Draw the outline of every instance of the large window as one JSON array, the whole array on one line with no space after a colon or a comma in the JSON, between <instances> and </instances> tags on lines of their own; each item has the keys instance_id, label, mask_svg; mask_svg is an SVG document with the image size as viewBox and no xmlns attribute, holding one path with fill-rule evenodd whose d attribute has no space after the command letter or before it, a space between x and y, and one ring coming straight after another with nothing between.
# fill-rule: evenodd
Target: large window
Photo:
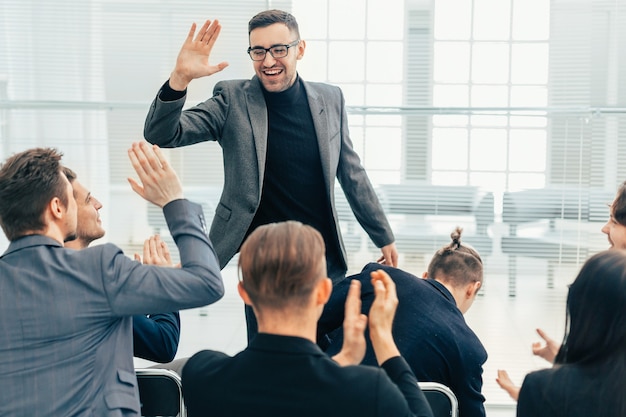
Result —
<instances>
[{"instance_id":1,"label":"large window","mask_svg":"<svg viewBox=\"0 0 626 417\"><path fill-rule=\"evenodd\" d=\"M54 146L65 152L65 160L105 206L101 211L107 234L103 240L118 243L129 255L138 250L148 234L165 231L161 214L132 193L125 178L134 174L125 154L130 143L140 139L149 104L174 66L175 58L192 22L218 18L224 27L213 52L216 61L229 61L225 71L190 84L187 105L193 105L209 97L217 80L252 77L253 69L246 52L248 18L267 7L288 9L297 17L308 48L297 69L304 80L332 83L342 88L348 108L351 138L377 190L425 190L428 185L458 187L456 194L399 195L408 199L428 196L434 213L397 213L387 204L396 235L408 239L400 248L404 268L420 274L439 243L434 239L427 249L410 247L417 234L437 233L446 239L453 226L461 222L469 234L477 232L485 245L485 293L465 317L485 342L490 356L484 375L487 404L513 404L495 385L495 369L508 366L518 381L528 371L541 365L528 352L535 328L517 321L518 311L545 325L556 337L563 330L566 287L587 255L607 246L599 229L607 214L606 203L626 175L626 3L619 0L285 0L198 1L120 0L0 0L0 159L31 146ZM212 218L223 181L221 151L217 143L204 143L166 152L182 178L188 196L203 203L208 218ZM535 197L524 210L540 207L548 201L557 208L552 218L517 224L507 210L520 200L510 192L551 189L550 197ZM443 207L455 207L473 186L489 195L485 223L468 225L464 216L450 215ZM342 223L352 241L349 272L356 272L377 253L351 222L349 207L341 207ZM554 252L547 259L535 243L548 236ZM531 242L526 246L506 246L511 242ZM0 247L6 247L4 236L0 236ZM531 306L544 306L538 314ZM516 293L511 296L513 276Z\"/></svg>"},{"instance_id":2,"label":"large window","mask_svg":"<svg viewBox=\"0 0 626 417\"><path fill-rule=\"evenodd\" d=\"M475 112L466 116L433 116L432 147L432 180L437 183L470 184L485 186L494 190L544 186L546 182L547 132L547 120L544 115L530 112L512 114L497 108L548 107L549 34L550 0L515 1L511 0L477 0L471 1L444 0L435 2L433 94L433 107L459 107L486 108L485 112ZM449 148L458 150L451 159Z\"/></svg>"}]
</instances>

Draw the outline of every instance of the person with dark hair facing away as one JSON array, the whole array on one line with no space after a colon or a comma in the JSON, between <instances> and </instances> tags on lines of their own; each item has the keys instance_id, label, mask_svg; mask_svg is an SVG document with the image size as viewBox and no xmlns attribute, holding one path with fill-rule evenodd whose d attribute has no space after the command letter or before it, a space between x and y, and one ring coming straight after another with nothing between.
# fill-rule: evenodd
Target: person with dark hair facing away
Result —
<instances>
[{"instance_id":1,"label":"person with dark hair facing away","mask_svg":"<svg viewBox=\"0 0 626 417\"><path fill-rule=\"evenodd\" d=\"M133 315L133 346L134 356L151 361L163 363L172 361L177 353L180 335L180 317L178 312L144 315ZM95 240L102 238L106 234L100 219L99 211L104 205L81 183L77 179L77 174L68 167L63 167L64 173L72 185L73 189L73 195L77 204L77 221L76 238L65 243L65 247L76 249L85 249ZM157 234L145 240L143 252L143 262L147 264L171 266L172 262L167 246ZM135 260L142 261L140 256L136 253Z\"/></svg>"},{"instance_id":2,"label":"person with dark hair facing away","mask_svg":"<svg viewBox=\"0 0 626 417\"><path fill-rule=\"evenodd\" d=\"M393 326L393 333L399 350L419 380L443 383L450 388L458 398L460 417L481 417L485 415L484 403L485 399L482 393L482 379L483 365L487 359L487 353L479 339L465 321L464 315L471 306L483 282L483 264L480 256L473 248L461 242L462 228L456 228L451 235L451 243L441 248L434 254L426 272L420 278L400 269L371 263L365 266L359 274L347 278L362 281L362 312L367 314L374 298L374 292L368 278L371 271L379 269L387 272L396 285L399 303ZM343 331L339 329L329 335L333 342L325 352L331 356L339 350L343 339ZM374 364L374 355L369 342L363 364Z\"/></svg>"},{"instance_id":3,"label":"person with dark hair facing away","mask_svg":"<svg viewBox=\"0 0 626 417\"><path fill-rule=\"evenodd\" d=\"M609 206L609 218L600 231L608 236L607 237L610 249L626 249L626 180L618 186L615 198ZM559 343L547 335L542 329L538 328L537 332L544 342L536 342L532 344L532 351L534 355L541 357L553 365L560 347ZM498 369L496 381L500 387L504 390L516 401L518 400L520 387L514 383L507 371L503 369Z\"/></svg>"},{"instance_id":4,"label":"person with dark hair facing away","mask_svg":"<svg viewBox=\"0 0 626 417\"><path fill-rule=\"evenodd\" d=\"M347 255L342 238L335 205L335 185L338 181L356 218L381 252L380 262L397 267L398 256L394 236L378 198L350 138L344 97L340 88L323 83L305 81L297 74L297 63L305 56L306 42L300 35L298 23L292 14L279 10L265 10L253 16L248 23L249 43L246 60L250 58L256 75L248 80L226 80L217 82L213 90L213 96L200 104L184 110L188 85L195 79L215 74L227 67L226 61L213 65L208 61L221 29L220 22L207 20L196 35L196 23L192 25L169 78L160 89L150 108L145 121L144 136L150 142L165 147L182 147L205 141L217 141L222 149L224 170L224 186L210 229L210 235L223 268L238 251L243 241L257 227L267 223L294 220L310 225L321 233L325 242L328 275L335 285L344 279L347 269ZM249 341L256 333L256 322L252 309L245 307ZM324 314L319 321L319 339L326 333Z\"/></svg>"},{"instance_id":5,"label":"person with dark hair facing away","mask_svg":"<svg viewBox=\"0 0 626 417\"><path fill-rule=\"evenodd\" d=\"M131 188L143 198L161 208L181 254L181 268L167 268L142 264L129 258L114 244L103 244L77 251L64 248L64 242L75 238L77 228L77 206L72 186L63 172L60 153L53 148L34 148L12 155L0 166L0 224L10 243L0 260L0 416L140 416L140 406L132 350L132 316L198 307L216 302L223 296L224 289L217 258L205 230L202 207L184 199L181 184L175 172L158 147L142 142L133 144L127 153L140 181L129 178Z\"/></svg>"},{"instance_id":6,"label":"person with dark hair facing away","mask_svg":"<svg viewBox=\"0 0 626 417\"><path fill-rule=\"evenodd\" d=\"M189 417L208 416L304 417L311 416L339 417L350 416L432 416L432 412L412 372L398 351L392 336L393 317L398 302L394 283L384 271L372 271L370 278L375 294L368 318L360 313L359 281L351 282L347 298L345 323L346 341L343 351L332 360L315 343L317 321L332 290L332 281L327 277L323 238L314 228L294 221L261 225L244 241L239 258L240 281L237 288L242 299L254 309L259 325L259 332L245 350L232 357L220 352L207 350L196 353L187 362L182 371L183 394ZM355 366L362 358L365 348L364 329L368 325L378 367Z\"/></svg>"},{"instance_id":7,"label":"person with dark hair facing away","mask_svg":"<svg viewBox=\"0 0 626 417\"><path fill-rule=\"evenodd\" d=\"M569 288L566 304L566 329L563 341L552 368L532 372L526 376L520 389L517 407L517 417L626 417L626 250L607 250L594 255L585 262L576 278Z\"/></svg>"}]
</instances>

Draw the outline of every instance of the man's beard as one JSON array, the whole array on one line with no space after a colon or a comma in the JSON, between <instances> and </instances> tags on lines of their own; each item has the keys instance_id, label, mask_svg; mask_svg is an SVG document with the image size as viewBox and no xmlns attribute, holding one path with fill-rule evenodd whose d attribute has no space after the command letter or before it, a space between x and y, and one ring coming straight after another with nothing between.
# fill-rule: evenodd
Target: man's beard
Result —
<instances>
[{"instance_id":1,"label":"man's beard","mask_svg":"<svg viewBox=\"0 0 626 417\"><path fill-rule=\"evenodd\" d=\"M72 233L68 235L64 238L64 242L72 241L76 239L77 237L77 236L76 232L72 232Z\"/></svg>"}]
</instances>

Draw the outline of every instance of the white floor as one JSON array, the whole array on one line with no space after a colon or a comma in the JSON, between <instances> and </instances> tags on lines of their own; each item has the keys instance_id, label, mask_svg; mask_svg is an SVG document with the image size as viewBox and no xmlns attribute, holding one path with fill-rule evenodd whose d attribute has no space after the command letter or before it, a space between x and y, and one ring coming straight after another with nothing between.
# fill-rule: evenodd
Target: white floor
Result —
<instances>
[{"instance_id":1,"label":"white floor","mask_svg":"<svg viewBox=\"0 0 626 417\"><path fill-rule=\"evenodd\" d=\"M467 321L481 339L489 355L483 374L484 386L483 392L486 398L487 415L491 417L511 417L515 415L515 403L495 383L497 369L506 368L513 379L520 385L526 372L550 365L546 362L533 356L530 347L532 342L539 341L534 329L541 326L558 340L562 337L565 318L565 309L564 305L568 284L574 279L578 266L570 266L557 269L554 288L548 290L545 277L546 265L520 258L516 298L508 297L508 275L506 257L496 255L485 260L486 268L484 293L479 296L466 316ZM233 354L244 348L246 344L245 322L242 303L236 292L237 273L235 266L227 266L223 271L226 290L226 296L217 303L207 307L181 312L182 327L180 344L177 357L187 357L201 349L209 348ZM419 262L410 264L401 260L401 267L411 272L421 274L425 266ZM369 260L366 256L350 262L356 266L348 273L357 272L359 267ZM136 359L136 366L148 366L149 362Z\"/></svg>"}]
</instances>

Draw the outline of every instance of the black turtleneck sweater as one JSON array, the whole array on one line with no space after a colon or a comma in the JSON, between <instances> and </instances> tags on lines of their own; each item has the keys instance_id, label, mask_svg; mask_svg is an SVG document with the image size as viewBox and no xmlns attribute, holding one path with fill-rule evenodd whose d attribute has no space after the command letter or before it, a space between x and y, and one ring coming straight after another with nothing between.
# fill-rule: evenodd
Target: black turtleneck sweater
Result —
<instances>
[{"instance_id":1,"label":"black turtleneck sweater","mask_svg":"<svg viewBox=\"0 0 626 417\"><path fill-rule=\"evenodd\" d=\"M272 93L263 90L268 114L268 136L264 182L260 205L249 229L248 234L257 227L264 224L289 220L296 220L313 227L321 233L326 245L326 255L329 277L344 276L346 268L342 260L324 177L317 138L305 90L299 77L292 87L282 92Z\"/></svg>"},{"instance_id":2,"label":"black turtleneck sweater","mask_svg":"<svg viewBox=\"0 0 626 417\"><path fill-rule=\"evenodd\" d=\"M247 232L246 237L260 225L289 220L296 220L313 227L321 233L326 246L327 273L334 281L344 277L347 268L342 258L322 169L318 143L305 90L299 76L292 87L282 92L273 93L263 90L268 114L268 134L265 172L260 205ZM187 91L174 91L167 81L162 88L160 98L165 101L181 99Z\"/></svg>"}]
</instances>

